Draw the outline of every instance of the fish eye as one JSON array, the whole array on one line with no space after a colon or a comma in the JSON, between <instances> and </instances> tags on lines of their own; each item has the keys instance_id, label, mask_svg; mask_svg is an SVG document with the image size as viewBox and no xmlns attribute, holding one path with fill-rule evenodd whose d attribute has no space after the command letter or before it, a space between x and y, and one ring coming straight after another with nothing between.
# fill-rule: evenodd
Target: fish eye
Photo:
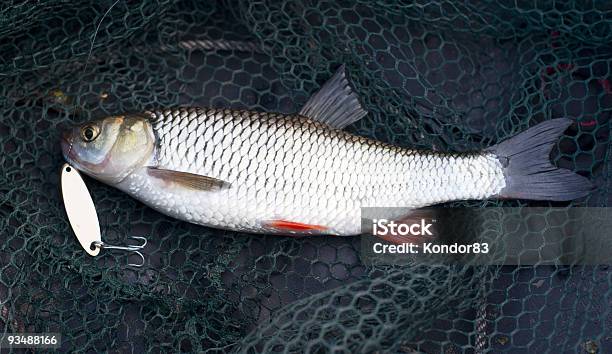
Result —
<instances>
[{"instance_id":1,"label":"fish eye","mask_svg":"<svg viewBox=\"0 0 612 354\"><path fill-rule=\"evenodd\" d=\"M86 142L90 142L96 139L99 134L99 130L97 126L90 125L83 127L83 128L81 132L82 139Z\"/></svg>"}]
</instances>

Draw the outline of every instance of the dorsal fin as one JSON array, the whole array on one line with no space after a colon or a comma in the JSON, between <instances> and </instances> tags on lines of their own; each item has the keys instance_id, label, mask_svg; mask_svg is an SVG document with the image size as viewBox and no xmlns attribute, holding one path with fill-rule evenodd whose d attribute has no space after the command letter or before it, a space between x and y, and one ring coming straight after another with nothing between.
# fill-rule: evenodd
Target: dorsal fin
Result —
<instances>
[{"instance_id":1,"label":"dorsal fin","mask_svg":"<svg viewBox=\"0 0 612 354\"><path fill-rule=\"evenodd\" d=\"M343 64L336 72L333 77L324 84L317 93L312 96L300 111L299 114L320 122L324 123L334 128L341 129L357 121L366 115L367 113L362 107L355 92L352 89L345 75L345 67Z\"/></svg>"}]
</instances>

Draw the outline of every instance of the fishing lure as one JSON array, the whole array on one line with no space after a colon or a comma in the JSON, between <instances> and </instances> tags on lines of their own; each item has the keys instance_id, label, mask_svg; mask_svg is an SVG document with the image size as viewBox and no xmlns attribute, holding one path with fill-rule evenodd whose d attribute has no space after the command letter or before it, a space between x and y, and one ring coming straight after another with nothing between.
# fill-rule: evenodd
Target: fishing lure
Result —
<instances>
[{"instance_id":1,"label":"fishing lure","mask_svg":"<svg viewBox=\"0 0 612 354\"><path fill-rule=\"evenodd\" d=\"M102 241L100 227L94 203L84 182L78 171L68 164L63 164L61 172L61 187L65 210L73 231L84 250L92 256L97 256L101 249L111 249L122 250L132 252L140 257L142 261L141 263L128 263L129 266L140 267L144 264L145 259L143 255L140 251L146 246L147 242L146 238L137 236L131 236L132 239L143 241L143 245L117 246L108 244Z\"/></svg>"}]
</instances>

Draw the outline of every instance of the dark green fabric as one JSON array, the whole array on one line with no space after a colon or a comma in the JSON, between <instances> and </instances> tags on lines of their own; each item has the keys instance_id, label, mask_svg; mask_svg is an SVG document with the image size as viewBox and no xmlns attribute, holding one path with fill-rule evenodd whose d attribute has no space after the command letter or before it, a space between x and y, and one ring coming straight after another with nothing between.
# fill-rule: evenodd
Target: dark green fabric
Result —
<instances>
[{"instance_id":1,"label":"dark green fabric","mask_svg":"<svg viewBox=\"0 0 612 354\"><path fill-rule=\"evenodd\" d=\"M62 332L63 348L87 352L116 351L200 351L212 348L222 351L298 351L325 352L335 349L394 352L473 352L476 347L497 352L528 347L573 352L593 344L601 350L610 344L612 291L610 270L593 267L510 268L475 266L424 265L372 267L360 263L358 238L313 237L300 239L232 233L190 225L156 213L120 192L87 178L98 212L105 242L125 245L128 235L148 236L145 268L130 269L124 252L105 251L94 259L80 249L64 214L58 186L60 164L59 128L108 114L180 105L193 105L295 112L342 63L369 116L348 128L352 132L404 146L461 151L487 147L544 120L565 116L577 121L555 149L554 162L588 177L598 186L594 194L574 205L607 206L610 193L610 116L612 108L612 6L609 2L497 1L273 1L22 1L10 0L0 7L0 322L5 332ZM502 206L549 205L514 201L472 201L452 204L467 206ZM490 230L492 239L507 232L502 221ZM530 286L545 278L545 292ZM550 304L557 306L554 315L541 309Z\"/></svg>"}]
</instances>

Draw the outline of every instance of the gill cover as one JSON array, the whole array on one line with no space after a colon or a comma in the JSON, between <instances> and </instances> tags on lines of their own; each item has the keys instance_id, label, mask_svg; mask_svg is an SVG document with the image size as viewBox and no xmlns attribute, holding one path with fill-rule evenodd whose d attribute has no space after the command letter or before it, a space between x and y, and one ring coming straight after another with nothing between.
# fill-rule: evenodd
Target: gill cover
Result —
<instances>
[{"instance_id":1,"label":"gill cover","mask_svg":"<svg viewBox=\"0 0 612 354\"><path fill-rule=\"evenodd\" d=\"M114 184L121 181L137 168L143 166L152 157L155 144L155 136L150 123L145 117L136 115L128 116L113 116L90 122L66 131L63 135L62 144L62 149L65 159L81 171L105 183Z\"/></svg>"}]
</instances>

